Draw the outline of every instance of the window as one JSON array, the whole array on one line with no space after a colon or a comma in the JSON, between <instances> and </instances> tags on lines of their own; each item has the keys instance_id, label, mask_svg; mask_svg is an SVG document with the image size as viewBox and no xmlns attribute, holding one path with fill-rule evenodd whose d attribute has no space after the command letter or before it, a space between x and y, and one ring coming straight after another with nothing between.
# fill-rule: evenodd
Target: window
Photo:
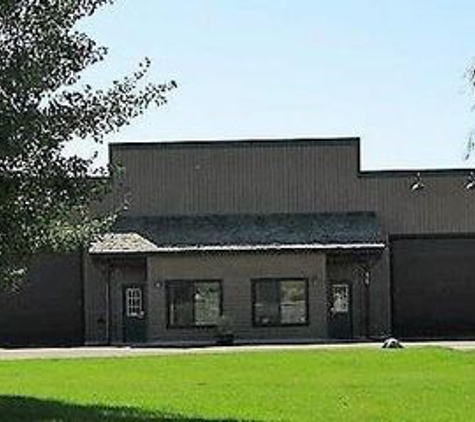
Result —
<instances>
[{"instance_id":1,"label":"window","mask_svg":"<svg viewBox=\"0 0 475 422\"><path fill-rule=\"evenodd\" d=\"M262 326L299 325L303 325L308 323L308 284L306 279L260 279L258 280L253 280L253 319L255 325Z\"/></svg>"},{"instance_id":2,"label":"window","mask_svg":"<svg viewBox=\"0 0 475 422\"><path fill-rule=\"evenodd\" d=\"M143 311L142 288L138 287L128 287L125 291L125 309L127 317L142 317L144 312Z\"/></svg>"},{"instance_id":3,"label":"window","mask_svg":"<svg viewBox=\"0 0 475 422\"><path fill-rule=\"evenodd\" d=\"M168 323L169 327L183 328L192 327L203 327L216 325L221 314L221 303L222 294L220 281L171 281L167 283L167 301Z\"/></svg>"}]
</instances>

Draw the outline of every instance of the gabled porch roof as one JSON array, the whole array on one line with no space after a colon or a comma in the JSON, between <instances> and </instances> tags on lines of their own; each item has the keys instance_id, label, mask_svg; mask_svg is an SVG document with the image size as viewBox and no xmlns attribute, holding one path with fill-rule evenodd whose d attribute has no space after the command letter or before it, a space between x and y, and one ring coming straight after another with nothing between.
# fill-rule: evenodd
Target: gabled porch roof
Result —
<instances>
[{"instance_id":1,"label":"gabled porch roof","mask_svg":"<svg viewBox=\"0 0 475 422\"><path fill-rule=\"evenodd\" d=\"M91 246L89 253L94 254L166 253L187 252L240 251L274 251L319 250L325 251L340 250L381 250L386 246L376 214L371 212L354 212L352 213L290 213L259 215L246 214L166 217L124 217L119 219L111 232L105 235Z\"/></svg>"}]
</instances>

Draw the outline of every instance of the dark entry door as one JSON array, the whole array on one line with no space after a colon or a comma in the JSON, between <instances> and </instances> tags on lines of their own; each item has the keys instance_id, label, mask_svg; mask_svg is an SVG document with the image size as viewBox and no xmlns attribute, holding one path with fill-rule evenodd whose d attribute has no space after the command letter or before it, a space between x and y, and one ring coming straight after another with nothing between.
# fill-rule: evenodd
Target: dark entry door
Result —
<instances>
[{"instance_id":1,"label":"dark entry door","mask_svg":"<svg viewBox=\"0 0 475 422\"><path fill-rule=\"evenodd\" d=\"M351 285L347 282L339 282L330 284L329 301L329 330L331 338L344 339L348 339L352 338L352 326Z\"/></svg>"},{"instance_id":2,"label":"dark entry door","mask_svg":"<svg viewBox=\"0 0 475 422\"><path fill-rule=\"evenodd\" d=\"M129 343L140 343L146 341L146 314L144 289L143 285L128 285L123 287L123 298L124 320L124 342Z\"/></svg>"}]
</instances>

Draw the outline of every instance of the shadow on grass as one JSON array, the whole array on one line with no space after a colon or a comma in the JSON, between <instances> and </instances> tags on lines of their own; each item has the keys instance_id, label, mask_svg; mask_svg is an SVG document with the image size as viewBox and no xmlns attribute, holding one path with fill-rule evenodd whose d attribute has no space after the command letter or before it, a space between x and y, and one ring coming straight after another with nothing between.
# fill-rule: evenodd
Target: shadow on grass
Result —
<instances>
[{"instance_id":1,"label":"shadow on grass","mask_svg":"<svg viewBox=\"0 0 475 422\"><path fill-rule=\"evenodd\" d=\"M229 422L237 422L242 420L234 419L210 419L173 414L174 413L147 412L137 408L127 407L111 407L95 405L80 405L57 401L21 396L0 396L0 422L96 422L186 422L216 422L220 421Z\"/></svg>"}]
</instances>

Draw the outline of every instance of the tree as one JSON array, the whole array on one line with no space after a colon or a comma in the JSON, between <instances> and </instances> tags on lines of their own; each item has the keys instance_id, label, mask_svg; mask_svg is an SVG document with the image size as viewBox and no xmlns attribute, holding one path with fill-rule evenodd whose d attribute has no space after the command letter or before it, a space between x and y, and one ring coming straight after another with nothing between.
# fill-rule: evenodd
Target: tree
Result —
<instances>
[{"instance_id":1,"label":"tree","mask_svg":"<svg viewBox=\"0 0 475 422\"><path fill-rule=\"evenodd\" d=\"M98 178L91 179L91 175L100 176L104 170L99 173L92 170L93 159L65 156L62 152L66 143L89 139L101 142L105 135L118 130L152 105L162 106L167 100L165 95L177 85L174 81L161 84L143 82L151 63L147 58L139 64L136 72L120 80L115 80L108 90L95 90L90 86L80 84L81 71L105 59L108 50L75 28L78 21L93 14L99 8L115 0L1 0L0 5L0 281L11 283L23 276L30 258L40 252L72 250L87 243L110 224L113 215L98 217L90 215L89 208L92 202L102 199L107 190L108 183Z\"/></svg>"}]
</instances>

